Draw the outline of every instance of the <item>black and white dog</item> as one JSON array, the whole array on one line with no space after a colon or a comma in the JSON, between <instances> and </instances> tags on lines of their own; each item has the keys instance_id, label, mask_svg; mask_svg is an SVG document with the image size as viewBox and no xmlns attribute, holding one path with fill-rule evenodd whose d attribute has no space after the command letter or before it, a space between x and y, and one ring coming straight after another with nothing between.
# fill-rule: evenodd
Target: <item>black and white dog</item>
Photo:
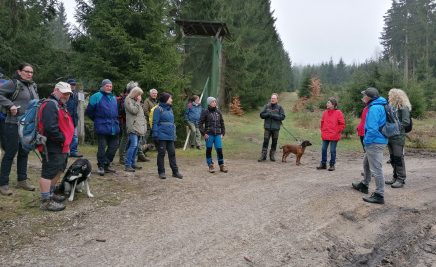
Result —
<instances>
[{"instance_id":1,"label":"black and white dog","mask_svg":"<svg viewBox=\"0 0 436 267\"><path fill-rule=\"evenodd\" d=\"M92 166L88 159L80 158L75 161L68 169L64 176L58 189L59 192L64 192L64 194L69 195L68 201L73 201L76 190L79 191L78 189L85 185L86 193L89 198L95 197L91 194L89 186L89 178L91 174Z\"/></svg>"}]
</instances>

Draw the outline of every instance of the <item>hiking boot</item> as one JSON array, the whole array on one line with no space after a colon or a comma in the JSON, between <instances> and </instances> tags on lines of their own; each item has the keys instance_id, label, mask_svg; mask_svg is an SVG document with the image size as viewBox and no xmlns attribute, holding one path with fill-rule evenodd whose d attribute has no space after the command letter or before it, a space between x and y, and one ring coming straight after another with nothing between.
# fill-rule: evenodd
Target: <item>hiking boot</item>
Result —
<instances>
[{"instance_id":1,"label":"hiking boot","mask_svg":"<svg viewBox=\"0 0 436 267\"><path fill-rule=\"evenodd\" d=\"M104 172L107 173L116 173L116 171L109 166L107 166L104 168Z\"/></svg>"},{"instance_id":2,"label":"hiking boot","mask_svg":"<svg viewBox=\"0 0 436 267\"><path fill-rule=\"evenodd\" d=\"M146 157L144 154L139 154L138 157L138 162L148 162L151 161L147 158Z\"/></svg>"},{"instance_id":3,"label":"hiking boot","mask_svg":"<svg viewBox=\"0 0 436 267\"><path fill-rule=\"evenodd\" d=\"M213 163L209 165L209 171L210 173L214 173L215 172L214 165Z\"/></svg>"},{"instance_id":4,"label":"hiking boot","mask_svg":"<svg viewBox=\"0 0 436 267\"><path fill-rule=\"evenodd\" d=\"M135 169L134 168L130 166L126 166L125 169L126 172L135 172Z\"/></svg>"},{"instance_id":5,"label":"hiking boot","mask_svg":"<svg viewBox=\"0 0 436 267\"><path fill-rule=\"evenodd\" d=\"M100 176L104 176L105 172L103 167L98 167L98 171L97 172Z\"/></svg>"},{"instance_id":6,"label":"hiking boot","mask_svg":"<svg viewBox=\"0 0 436 267\"><path fill-rule=\"evenodd\" d=\"M166 179L166 177L165 173L159 173L159 178L162 179Z\"/></svg>"},{"instance_id":7,"label":"hiking boot","mask_svg":"<svg viewBox=\"0 0 436 267\"><path fill-rule=\"evenodd\" d=\"M227 173L228 171L227 167L223 164L222 164L220 165L219 165L221 173L222 172Z\"/></svg>"},{"instance_id":8,"label":"hiking boot","mask_svg":"<svg viewBox=\"0 0 436 267\"><path fill-rule=\"evenodd\" d=\"M0 186L0 194L7 196L9 196L13 194L13 192L9 190L9 186L7 185L3 185L5 186Z\"/></svg>"},{"instance_id":9,"label":"hiking boot","mask_svg":"<svg viewBox=\"0 0 436 267\"><path fill-rule=\"evenodd\" d=\"M328 169L328 171L334 171L335 169L335 165L330 165Z\"/></svg>"},{"instance_id":10,"label":"hiking boot","mask_svg":"<svg viewBox=\"0 0 436 267\"><path fill-rule=\"evenodd\" d=\"M361 182L357 183L352 183L352 187L356 190L361 192L365 194L368 194L368 186L367 186Z\"/></svg>"},{"instance_id":11,"label":"hiking boot","mask_svg":"<svg viewBox=\"0 0 436 267\"><path fill-rule=\"evenodd\" d=\"M196 148L199 150L201 150L202 149L200 145L199 144Z\"/></svg>"},{"instance_id":12,"label":"hiking boot","mask_svg":"<svg viewBox=\"0 0 436 267\"><path fill-rule=\"evenodd\" d=\"M399 180L397 180L390 186L393 188L400 188L404 187L404 182Z\"/></svg>"},{"instance_id":13,"label":"hiking boot","mask_svg":"<svg viewBox=\"0 0 436 267\"><path fill-rule=\"evenodd\" d=\"M65 209L65 205L62 203L58 203L51 199L44 199L46 200L41 200L40 209L46 211L52 211L56 212L57 211L61 211Z\"/></svg>"},{"instance_id":14,"label":"hiking boot","mask_svg":"<svg viewBox=\"0 0 436 267\"><path fill-rule=\"evenodd\" d=\"M387 180L386 179L385 184L390 185L394 184L397 180L394 176L391 180Z\"/></svg>"},{"instance_id":15,"label":"hiking boot","mask_svg":"<svg viewBox=\"0 0 436 267\"><path fill-rule=\"evenodd\" d=\"M275 150L270 150L269 157L270 157L270 161L275 162L276 161L275 156Z\"/></svg>"},{"instance_id":16,"label":"hiking boot","mask_svg":"<svg viewBox=\"0 0 436 267\"><path fill-rule=\"evenodd\" d=\"M16 188L23 189L27 191L34 191L35 189L35 187L29 183L28 182L27 178L26 180L20 181L19 180L16 186Z\"/></svg>"},{"instance_id":17,"label":"hiking boot","mask_svg":"<svg viewBox=\"0 0 436 267\"><path fill-rule=\"evenodd\" d=\"M363 200L366 202L378 204L384 204L384 197L379 194L374 192L370 197L366 196L363 197Z\"/></svg>"},{"instance_id":18,"label":"hiking boot","mask_svg":"<svg viewBox=\"0 0 436 267\"><path fill-rule=\"evenodd\" d=\"M321 164L317 167L316 168L317 170L326 169L327 169L326 163L319 163Z\"/></svg>"},{"instance_id":19,"label":"hiking boot","mask_svg":"<svg viewBox=\"0 0 436 267\"><path fill-rule=\"evenodd\" d=\"M140 170L143 168L140 166L135 165L131 167L134 168L136 170Z\"/></svg>"},{"instance_id":20,"label":"hiking boot","mask_svg":"<svg viewBox=\"0 0 436 267\"><path fill-rule=\"evenodd\" d=\"M172 176L176 178L181 179L183 178L183 175L181 173L177 172L178 173L173 173L173 175Z\"/></svg>"},{"instance_id":21,"label":"hiking boot","mask_svg":"<svg viewBox=\"0 0 436 267\"><path fill-rule=\"evenodd\" d=\"M61 195L53 194L51 197L52 200L58 203L61 203L65 201L66 199L66 197Z\"/></svg>"},{"instance_id":22,"label":"hiking boot","mask_svg":"<svg viewBox=\"0 0 436 267\"><path fill-rule=\"evenodd\" d=\"M258 162L266 161L267 149L262 149L261 155L258 160Z\"/></svg>"}]
</instances>

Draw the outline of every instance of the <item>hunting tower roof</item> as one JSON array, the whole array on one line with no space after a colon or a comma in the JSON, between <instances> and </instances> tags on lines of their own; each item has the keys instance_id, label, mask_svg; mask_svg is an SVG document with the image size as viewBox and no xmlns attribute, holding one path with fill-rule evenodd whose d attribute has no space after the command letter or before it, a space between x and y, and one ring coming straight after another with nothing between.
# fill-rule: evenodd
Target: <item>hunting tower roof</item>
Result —
<instances>
[{"instance_id":1,"label":"hunting tower roof","mask_svg":"<svg viewBox=\"0 0 436 267\"><path fill-rule=\"evenodd\" d=\"M191 20L187 20L177 19L176 22L181 28L182 33L187 36L207 36L224 37L230 35L230 33L226 25L227 24L223 22L205 21Z\"/></svg>"}]
</instances>

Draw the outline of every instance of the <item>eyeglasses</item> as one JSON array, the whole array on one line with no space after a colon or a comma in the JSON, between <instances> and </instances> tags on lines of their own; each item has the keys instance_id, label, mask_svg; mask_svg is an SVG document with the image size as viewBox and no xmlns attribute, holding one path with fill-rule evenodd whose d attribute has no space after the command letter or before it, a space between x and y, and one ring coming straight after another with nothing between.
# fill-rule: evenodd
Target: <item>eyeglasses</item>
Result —
<instances>
[{"instance_id":1,"label":"eyeglasses","mask_svg":"<svg viewBox=\"0 0 436 267\"><path fill-rule=\"evenodd\" d=\"M35 72L27 70L23 70L23 72L30 74L33 74Z\"/></svg>"}]
</instances>

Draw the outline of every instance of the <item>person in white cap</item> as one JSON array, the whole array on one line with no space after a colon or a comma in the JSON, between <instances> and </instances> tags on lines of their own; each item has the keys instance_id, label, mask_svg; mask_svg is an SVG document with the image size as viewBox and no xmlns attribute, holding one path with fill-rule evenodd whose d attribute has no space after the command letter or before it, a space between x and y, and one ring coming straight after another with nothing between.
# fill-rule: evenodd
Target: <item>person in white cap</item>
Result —
<instances>
[{"instance_id":1,"label":"person in white cap","mask_svg":"<svg viewBox=\"0 0 436 267\"><path fill-rule=\"evenodd\" d=\"M61 202L65 201L65 197L53 193L56 184L67 165L68 157L70 150L70 145L72 141L74 133L74 127L73 120L67 109L66 104L72 93L70 85L64 82L60 82L55 85L54 90L47 100L44 101L38 112L38 116L41 120L38 124L38 132L48 138L47 139L45 152L40 146L38 149L42 155L42 166L41 177L39 181L41 200L40 210L59 211L64 209L65 205Z\"/></svg>"},{"instance_id":2,"label":"person in white cap","mask_svg":"<svg viewBox=\"0 0 436 267\"><path fill-rule=\"evenodd\" d=\"M227 167L224 164L224 158L222 148L222 139L225 134L225 127L223 117L220 111L217 107L217 102L216 98L212 97L208 97L207 100L208 108L202 111L200 118L199 124L199 128L200 132L206 141L206 159L210 174L215 172L214 164L211 155L213 146L214 146L217 154L217 159L219 167L221 172L227 173L228 171Z\"/></svg>"}]
</instances>

